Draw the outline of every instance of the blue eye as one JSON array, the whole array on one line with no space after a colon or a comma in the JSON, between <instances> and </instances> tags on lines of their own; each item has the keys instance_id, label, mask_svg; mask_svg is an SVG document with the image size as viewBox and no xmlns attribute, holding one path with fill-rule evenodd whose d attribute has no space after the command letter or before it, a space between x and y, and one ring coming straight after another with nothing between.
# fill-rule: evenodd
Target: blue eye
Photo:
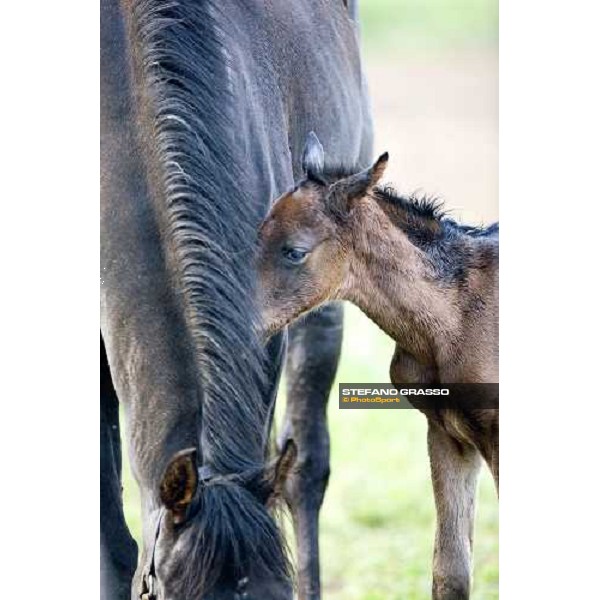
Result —
<instances>
[{"instance_id":1,"label":"blue eye","mask_svg":"<svg viewBox=\"0 0 600 600\"><path fill-rule=\"evenodd\" d=\"M298 248L289 248L285 247L287 248L283 248L283 255L286 260L290 263L295 265L300 264L305 260L308 254L308 251Z\"/></svg>"}]
</instances>

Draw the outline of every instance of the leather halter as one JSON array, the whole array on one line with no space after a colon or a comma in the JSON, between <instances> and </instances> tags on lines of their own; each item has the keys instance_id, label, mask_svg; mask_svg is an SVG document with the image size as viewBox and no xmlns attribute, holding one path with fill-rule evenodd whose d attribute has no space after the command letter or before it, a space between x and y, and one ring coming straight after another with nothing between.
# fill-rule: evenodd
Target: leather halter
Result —
<instances>
[{"instance_id":1,"label":"leather halter","mask_svg":"<svg viewBox=\"0 0 600 600\"><path fill-rule=\"evenodd\" d=\"M142 591L140 595L140 600L157 600L156 581L156 566L155 557L156 549L163 517L165 513L164 506L160 511L157 521L150 560L143 576L142 585ZM204 465L198 469L198 481L199 485L205 485L218 475L210 465Z\"/></svg>"},{"instance_id":2,"label":"leather halter","mask_svg":"<svg viewBox=\"0 0 600 600\"><path fill-rule=\"evenodd\" d=\"M155 587L156 581L155 553L161 525L165 510L164 508L161 508L157 521L153 543L151 556L148 568L143 576L143 583L142 581L143 588L139 598L142 600L157 600L157 596Z\"/></svg>"}]
</instances>

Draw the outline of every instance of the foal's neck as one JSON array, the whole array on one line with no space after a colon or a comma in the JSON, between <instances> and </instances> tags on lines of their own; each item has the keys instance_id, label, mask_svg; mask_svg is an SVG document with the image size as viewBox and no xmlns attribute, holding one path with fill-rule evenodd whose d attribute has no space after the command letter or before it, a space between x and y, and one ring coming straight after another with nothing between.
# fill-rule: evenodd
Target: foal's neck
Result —
<instances>
[{"instance_id":1,"label":"foal's neck","mask_svg":"<svg viewBox=\"0 0 600 600\"><path fill-rule=\"evenodd\" d=\"M421 223L412 215L404 215L396 208L391 209L379 203L373 198L368 197L361 200L354 210L350 225L352 237L353 253L347 285L342 294L344 298L354 303L400 345L403 350L411 354L422 364L436 364L440 357L450 351L461 331L461 312L458 308L459 285L441 280L438 267L430 256L414 242L415 236L432 234L431 228L437 226L435 222L423 219ZM420 227L427 229L420 232L414 229Z\"/></svg>"}]
</instances>

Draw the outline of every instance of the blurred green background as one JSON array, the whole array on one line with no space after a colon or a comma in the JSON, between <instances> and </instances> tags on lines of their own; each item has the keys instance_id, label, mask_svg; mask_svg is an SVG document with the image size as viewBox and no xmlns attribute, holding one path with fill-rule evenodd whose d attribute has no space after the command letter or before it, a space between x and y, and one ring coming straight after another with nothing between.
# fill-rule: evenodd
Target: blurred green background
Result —
<instances>
[{"instance_id":1,"label":"blurred green background","mask_svg":"<svg viewBox=\"0 0 600 600\"><path fill-rule=\"evenodd\" d=\"M359 0L362 33L366 52L389 51L394 52L412 47L421 51L430 51L434 49L486 46L496 41L498 36L498 7L497 0Z\"/></svg>"},{"instance_id":2,"label":"blurred green background","mask_svg":"<svg viewBox=\"0 0 600 600\"><path fill-rule=\"evenodd\" d=\"M390 150L391 160L387 175L401 190L412 191L417 188L443 196L456 218L474 222L485 222L497 219L497 4L495 0L361 0L360 9L365 70L370 86L375 124L375 152ZM425 600L430 598L431 566L435 519L426 446L426 422L418 412L385 410L339 411L335 383L329 409L333 473L322 511L321 537L324 598L338 600ZM394 343L354 307L346 305L344 349L337 378L339 382L386 382ZM474 600L498 599L498 502L488 470L481 472L475 540ZM125 464L124 495L126 518L138 541L141 529L138 490ZM278 400L278 415L286 402L283 387Z\"/></svg>"}]
</instances>

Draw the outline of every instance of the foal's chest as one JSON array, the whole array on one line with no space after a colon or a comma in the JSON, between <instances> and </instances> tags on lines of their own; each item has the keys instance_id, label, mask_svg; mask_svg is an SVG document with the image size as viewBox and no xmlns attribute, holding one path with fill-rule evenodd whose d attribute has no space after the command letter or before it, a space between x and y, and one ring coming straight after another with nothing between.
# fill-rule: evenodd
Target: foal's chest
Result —
<instances>
[{"instance_id":1,"label":"foal's chest","mask_svg":"<svg viewBox=\"0 0 600 600\"><path fill-rule=\"evenodd\" d=\"M419 361L411 354L405 351L397 345L390 366L390 380L395 385L405 384L406 385L415 384L433 384L440 380L435 364L425 364Z\"/></svg>"}]
</instances>

